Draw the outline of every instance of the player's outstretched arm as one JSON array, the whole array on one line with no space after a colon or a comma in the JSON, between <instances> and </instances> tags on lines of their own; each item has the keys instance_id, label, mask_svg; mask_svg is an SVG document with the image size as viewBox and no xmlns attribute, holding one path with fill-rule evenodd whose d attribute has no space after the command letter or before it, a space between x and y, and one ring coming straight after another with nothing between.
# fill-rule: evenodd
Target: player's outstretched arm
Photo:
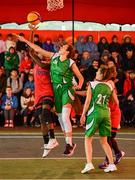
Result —
<instances>
[{"instance_id":1,"label":"player's outstretched arm","mask_svg":"<svg viewBox=\"0 0 135 180\"><path fill-rule=\"evenodd\" d=\"M75 75L78 79L79 80L78 85L74 88L77 89L81 89L82 85L83 85L84 79L78 68L74 62L71 67L72 70Z\"/></svg>"},{"instance_id":2,"label":"player's outstretched arm","mask_svg":"<svg viewBox=\"0 0 135 180\"><path fill-rule=\"evenodd\" d=\"M43 49L37 45L29 41L28 40L21 36L17 36L17 37L20 41L24 42L29 46L35 51L42 55L42 56L51 58L52 57L54 53L47 51Z\"/></svg>"}]
</instances>

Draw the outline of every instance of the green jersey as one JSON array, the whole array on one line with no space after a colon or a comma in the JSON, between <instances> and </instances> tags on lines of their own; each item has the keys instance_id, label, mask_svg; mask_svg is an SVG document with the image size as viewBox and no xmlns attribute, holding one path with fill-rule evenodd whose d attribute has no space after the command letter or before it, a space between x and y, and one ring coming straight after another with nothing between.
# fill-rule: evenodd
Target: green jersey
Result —
<instances>
[{"instance_id":1,"label":"green jersey","mask_svg":"<svg viewBox=\"0 0 135 180\"><path fill-rule=\"evenodd\" d=\"M86 131L85 133L87 137L91 136L95 133L98 128L100 136L110 136L111 130L110 117L110 113L108 105L109 100L113 89L110 83L104 82L92 81L94 82L90 82L92 93L92 97L90 105L88 109L86 123Z\"/></svg>"},{"instance_id":2,"label":"green jersey","mask_svg":"<svg viewBox=\"0 0 135 180\"><path fill-rule=\"evenodd\" d=\"M92 93L92 97L90 105L88 112L87 116L88 115L93 111L107 110L109 109L108 104L112 91L112 88L110 84L105 82L93 81L94 82L90 82L91 86Z\"/></svg>"},{"instance_id":3,"label":"green jersey","mask_svg":"<svg viewBox=\"0 0 135 180\"><path fill-rule=\"evenodd\" d=\"M52 57L51 62L51 78L54 85L54 83L57 84L61 84L61 85L65 84L65 85L67 84L68 86L72 86L73 73L71 69L71 67L74 62L72 59L68 59L64 61L61 61L60 59L60 55L57 53Z\"/></svg>"}]
</instances>

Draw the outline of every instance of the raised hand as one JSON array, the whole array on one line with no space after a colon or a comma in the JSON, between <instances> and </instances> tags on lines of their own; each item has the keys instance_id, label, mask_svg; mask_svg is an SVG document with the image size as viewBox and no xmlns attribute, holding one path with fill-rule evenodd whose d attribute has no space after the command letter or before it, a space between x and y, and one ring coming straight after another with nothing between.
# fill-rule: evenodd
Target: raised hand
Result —
<instances>
[{"instance_id":1,"label":"raised hand","mask_svg":"<svg viewBox=\"0 0 135 180\"><path fill-rule=\"evenodd\" d=\"M30 30L34 31L38 29L38 26L34 25L33 25L29 23L28 26Z\"/></svg>"}]
</instances>

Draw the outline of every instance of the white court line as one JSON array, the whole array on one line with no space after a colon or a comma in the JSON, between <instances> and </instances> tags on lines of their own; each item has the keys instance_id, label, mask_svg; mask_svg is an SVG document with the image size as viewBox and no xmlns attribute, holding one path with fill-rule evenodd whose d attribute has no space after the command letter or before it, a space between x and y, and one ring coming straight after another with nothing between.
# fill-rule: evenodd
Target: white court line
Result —
<instances>
[{"instance_id":1,"label":"white court line","mask_svg":"<svg viewBox=\"0 0 135 180\"><path fill-rule=\"evenodd\" d=\"M0 133L0 136L5 135L42 135L42 133L41 132L37 133L27 132L28 133L19 132L21 133L12 132L8 133L2 132L4 133ZM135 132L118 132L118 135L135 135ZM73 132L73 135L84 135L83 131L82 133L77 133L79 132L75 133L77 132ZM57 132L54 134L59 135L63 135L63 133L61 132ZM99 135L99 133L95 133L95 135Z\"/></svg>"},{"instance_id":2,"label":"white court line","mask_svg":"<svg viewBox=\"0 0 135 180\"><path fill-rule=\"evenodd\" d=\"M87 158L83 157L71 157L73 158L69 157L71 158L64 157L60 157L56 158L55 157L49 158L48 157L44 158L31 158L27 157L29 158L0 158L0 160L84 160ZM135 157L123 157L123 159L130 160L135 160ZM96 160L100 159L104 159L104 157L94 157L92 158Z\"/></svg>"},{"instance_id":3,"label":"white court line","mask_svg":"<svg viewBox=\"0 0 135 180\"><path fill-rule=\"evenodd\" d=\"M39 139L42 137L40 136L33 136L29 135L25 136L22 136L18 135L20 136L16 135L17 136L7 135L6 136L4 135L2 136L0 136L0 139ZM116 138L116 140L131 141L135 141L135 138ZM84 136L73 136L74 139L84 139ZM65 137L63 136L56 136L56 138L62 139ZM99 139L99 137L94 137L94 139Z\"/></svg>"}]
</instances>

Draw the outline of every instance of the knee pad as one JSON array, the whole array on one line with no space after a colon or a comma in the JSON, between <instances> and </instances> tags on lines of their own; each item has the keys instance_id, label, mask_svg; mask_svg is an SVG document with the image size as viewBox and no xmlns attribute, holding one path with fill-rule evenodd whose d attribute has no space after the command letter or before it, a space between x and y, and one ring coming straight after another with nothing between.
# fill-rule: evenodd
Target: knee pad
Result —
<instances>
[{"instance_id":1,"label":"knee pad","mask_svg":"<svg viewBox=\"0 0 135 180\"><path fill-rule=\"evenodd\" d=\"M67 132L72 132L72 127L70 119L71 108L65 107L63 107L62 112L62 120L64 128L64 130L67 134Z\"/></svg>"},{"instance_id":2,"label":"knee pad","mask_svg":"<svg viewBox=\"0 0 135 180\"><path fill-rule=\"evenodd\" d=\"M58 113L58 120L60 124L62 131L65 131L64 126L62 119L62 113Z\"/></svg>"},{"instance_id":3,"label":"knee pad","mask_svg":"<svg viewBox=\"0 0 135 180\"><path fill-rule=\"evenodd\" d=\"M53 121L53 120L51 111L48 109L42 109L41 119L41 123L49 124L54 122Z\"/></svg>"}]
</instances>

